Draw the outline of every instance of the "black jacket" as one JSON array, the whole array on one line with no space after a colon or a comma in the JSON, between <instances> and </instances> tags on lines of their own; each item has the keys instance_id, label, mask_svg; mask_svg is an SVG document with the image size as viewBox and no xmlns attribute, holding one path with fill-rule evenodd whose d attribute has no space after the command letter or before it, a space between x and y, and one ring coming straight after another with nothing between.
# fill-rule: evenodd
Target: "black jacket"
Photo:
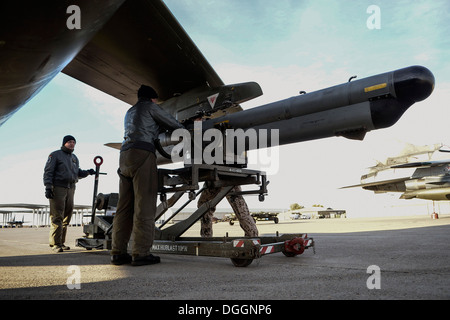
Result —
<instances>
[{"instance_id":1,"label":"black jacket","mask_svg":"<svg viewBox=\"0 0 450 320\"><path fill-rule=\"evenodd\" d=\"M137 148L155 152L154 141L162 131L167 130L174 130L183 127L177 120L159 106L151 101L150 99L141 97L137 103L127 111L124 122L125 132L121 150L124 151L130 148Z\"/></svg>"},{"instance_id":2,"label":"black jacket","mask_svg":"<svg viewBox=\"0 0 450 320\"><path fill-rule=\"evenodd\" d=\"M81 170L79 167L79 161L77 157L71 152L63 151L65 147L62 147L61 150L53 151L49 156L46 164L44 170L43 180L46 187L47 188L54 186L69 188L73 187L78 180L78 178L83 178L89 175L89 171L85 170Z\"/></svg>"}]
</instances>

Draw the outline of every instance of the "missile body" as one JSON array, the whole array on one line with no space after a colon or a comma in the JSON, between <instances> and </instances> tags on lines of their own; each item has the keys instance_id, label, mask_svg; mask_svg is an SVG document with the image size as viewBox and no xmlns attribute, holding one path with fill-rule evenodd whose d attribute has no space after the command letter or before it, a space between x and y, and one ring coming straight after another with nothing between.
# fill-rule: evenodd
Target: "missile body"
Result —
<instances>
[{"instance_id":1,"label":"missile body","mask_svg":"<svg viewBox=\"0 0 450 320\"><path fill-rule=\"evenodd\" d=\"M343 136L349 138L362 140L366 132L391 126L395 123L411 105L428 97L434 89L434 76L428 69L418 66L414 66L354 81L287 99L207 121L203 124L204 130L222 123L231 128L254 129L280 129L280 145L335 136Z\"/></svg>"},{"instance_id":2,"label":"missile body","mask_svg":"<svg viewBox=\"0 0 450 320\"><path fill-rule=\"evenodd\" d=\"M434 88L434 76L429 70L421 66L413 66L369 77L286 99L250 109L207 120L202 123L203 132L210 129L233 130L256 131L258 143L250 143L246 136L245 149L249 150L273 146L275 143L281 145L336 136L341 136L352 139L362 140L367 132L391 126L396 123L406 110L414 103L425 99L431 94ZM277 129L277 141L271 141L271 134L260 134L263 130L267 133ZM166 136L161 136L170 153L170 139ZM259 140L261 136L268 139L267 143L261 144Z\"/></svg>"}]
</instances>

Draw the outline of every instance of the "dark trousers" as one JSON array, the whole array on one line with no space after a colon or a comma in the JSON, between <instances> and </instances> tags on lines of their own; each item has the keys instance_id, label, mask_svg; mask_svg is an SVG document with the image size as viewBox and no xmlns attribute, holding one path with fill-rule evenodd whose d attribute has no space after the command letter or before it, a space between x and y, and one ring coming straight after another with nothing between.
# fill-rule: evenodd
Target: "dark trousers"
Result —
<instances>
[{"instance_id":1,"label":"dark trousers","mask_svg":"<svg viewBox=\"0 0 450 320\"><path fill-rule=\"evenodd\" d=\"M155 154L149 151L131 148L131 149L121 152L119 163L119 174L120 178L119 187L119 198L116 212L113 223L112 246L111 255L123 254L127 252L128 242L133 234L133 243L131 252L134 257L148 255L153 243L155 231L155 221L158 183L157 178L157 173L156 158Z\"/></svg>"},{"instance_id":2,"label":"dark trousers","mask_svg":"<svg viewBox=\"0 0 450 320\"><path fill-rule=\"evenodd\" d=\"M51 225L49 237L49 244L52 246L62 246L65 242L67 230L67 226L69 225L72 215L74 206L74 201L75 185L70 188L59 187L55 186L53 190L54 194L54 198L49 200L50 205L50 209Z\"/></svg>"}]
</instances>

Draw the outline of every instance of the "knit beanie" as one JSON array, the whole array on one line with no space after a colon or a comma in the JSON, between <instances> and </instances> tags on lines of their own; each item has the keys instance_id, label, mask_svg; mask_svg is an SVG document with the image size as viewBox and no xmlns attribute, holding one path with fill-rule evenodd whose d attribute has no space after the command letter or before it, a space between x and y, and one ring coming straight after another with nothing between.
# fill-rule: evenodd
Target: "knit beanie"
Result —
<instances>
[{"instance_id":1,"label":"knit beanie","mask_svg":"<svg viewBox=\"0 0 450 320\"><path fill-rule=\"evenodd\" d=\"M144 85L141 85L141 86L138 91L138 98L142 97L146 97L152 99L158 98L158 94L157 93L152 87Z\"/></svg>"},{"instance_id":2,"label":"knit beanie","mask_svg":"<svg viewBox=\"0 0 450 320\"><path fill-rule=\"evenodd\" d=\"M76 139L72 136L70 135L66 135L63 139L63 141L62 145L64 146L66 142L71 141L69 140L74 140L76 143Z\"/></svg>"}]
</instances>

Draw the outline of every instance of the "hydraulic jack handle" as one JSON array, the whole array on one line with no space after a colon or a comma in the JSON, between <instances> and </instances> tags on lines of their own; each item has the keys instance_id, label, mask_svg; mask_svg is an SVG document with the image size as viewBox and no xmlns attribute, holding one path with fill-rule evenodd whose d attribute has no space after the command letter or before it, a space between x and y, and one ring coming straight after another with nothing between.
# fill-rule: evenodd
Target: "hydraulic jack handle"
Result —
<instances>
[{"instance_id":1,"label":"hydraulic jack handle","mask_svg":"<svg viewBox=\"0 0 450 320\"><path fill-rule=\"evenodd\" d=\"M93 195L92 212L91 219L91 223L94 223L96 208L97 193L99 177L100 174L107 174L105 173L100 173L100 166L101 166L103 162L103 158L100 156L96 156L93 161L96 167L95 171L94 190Z\"/></svg>"}]
</instances>

